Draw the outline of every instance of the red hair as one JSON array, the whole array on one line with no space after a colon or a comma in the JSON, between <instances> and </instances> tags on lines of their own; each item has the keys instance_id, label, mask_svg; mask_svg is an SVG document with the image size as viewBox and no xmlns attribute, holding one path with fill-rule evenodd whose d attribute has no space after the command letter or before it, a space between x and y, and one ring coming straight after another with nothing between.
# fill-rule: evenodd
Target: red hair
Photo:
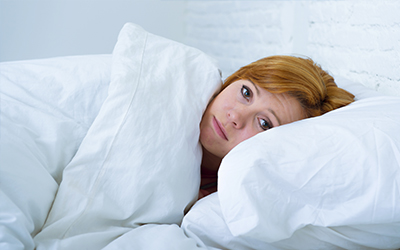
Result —
<instances>
[{"instance_id":1,"label":"red hair","mask_svg":"<svg viewBox=\"0 0 400 250\"><path fill-rule=\"evenodd\" d=\"M223 89L232 83L238 80L248 80L272 93L286 93L296 98L302 106L308 117L318 116L330 111L349 104L354 101L354 95L338 87L335 82L333 77L325 71L311 59L291 56L272 56L261 59L241 68L226 79L222 88Z\"/></svg>"}]
</instances>

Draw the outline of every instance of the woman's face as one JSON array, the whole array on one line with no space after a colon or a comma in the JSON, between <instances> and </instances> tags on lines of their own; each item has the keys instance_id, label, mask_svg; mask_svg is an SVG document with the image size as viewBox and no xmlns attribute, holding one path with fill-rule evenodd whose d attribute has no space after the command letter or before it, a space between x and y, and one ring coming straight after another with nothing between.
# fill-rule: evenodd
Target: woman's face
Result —
<instances>
[{"instance_id":1,"label":"woman's face","mask_svg":"<svg viewBox=\"0 0 400 250\"><path fill-rule=\"evenodd\" d=\"M238 80L227 87L209 104L203 116L200 126L200 141L204 148L212 154L218 157L222 158L232 149L241 142L259 133L274 127L289 123L305 118L303 110L300 104L295 98L285 94L273 94L247 80Z\"/></svg>"}]
</instances>

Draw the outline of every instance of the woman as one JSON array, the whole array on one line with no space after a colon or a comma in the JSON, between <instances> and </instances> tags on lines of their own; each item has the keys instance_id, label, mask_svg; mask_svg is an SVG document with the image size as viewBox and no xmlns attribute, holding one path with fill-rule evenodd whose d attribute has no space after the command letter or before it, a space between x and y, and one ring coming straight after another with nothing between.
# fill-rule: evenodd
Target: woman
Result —
<instances>
[{"instance_id":1,"label":"woman","mask_svg":"<svg viewBox=\"0 0 400 250\"><path fill-rule=\"evenodd\" d=\"M271 56L257 61L243 67L226 79L221 91L209 104L203 116L200 126L200 141L203 147L202 172L202 186L199 195L199 199L216 190L217 172L222 159L230 150L241 142L261 132L286 124L306 118L318 116L335 109L349 104L354 101L354 95L338 87L331 76L311 60L292 56Z\"/></svg>"}]
</instances>

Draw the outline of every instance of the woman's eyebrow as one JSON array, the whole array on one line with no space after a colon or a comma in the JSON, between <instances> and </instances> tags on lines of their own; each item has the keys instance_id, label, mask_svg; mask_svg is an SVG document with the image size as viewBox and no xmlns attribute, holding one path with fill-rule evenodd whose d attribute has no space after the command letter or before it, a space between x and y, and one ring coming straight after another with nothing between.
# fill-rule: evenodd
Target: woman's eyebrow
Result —
<instances>
[{"instance_id":1,"label":"woman's eyebrow","mask_svg":"<svg viewBox=\"0 0 400 250\"><path fill-rule=\"evenodd\" d=\"M275 112L275 111L270 108L269 109L268 108L269 112L273 114L273 117L274 115L277 121L278 121L278 125L280 126L282 124L279 118ZM256 90L258 96L260 93L258 86L256 84L249 80L253 85Z\"/></svg>"},{"instance_id":2,"label":"woman's eyebrow","mask_svg":"<svg viewBox=\"0 0 400 250\"><path fill-rule=\"evenodd\" d=\"M279 118L276 114L275 111L270 108L268 110L274 115L272 116L276 116L275 117L278 122L278 124L280 127L282 123L281 122Z\"/></svg>"},{"instance_id":3,"label":"woman's eyebrow","mask_svg":"<svg viewBox=\"0 0 400 250\"><path fill-rule=\"evenodd\" d=\"M249 82L251 82L256 90L258 96L260 93L260 92L256 84L249 80Z\"/></svg>"}]
</instances>

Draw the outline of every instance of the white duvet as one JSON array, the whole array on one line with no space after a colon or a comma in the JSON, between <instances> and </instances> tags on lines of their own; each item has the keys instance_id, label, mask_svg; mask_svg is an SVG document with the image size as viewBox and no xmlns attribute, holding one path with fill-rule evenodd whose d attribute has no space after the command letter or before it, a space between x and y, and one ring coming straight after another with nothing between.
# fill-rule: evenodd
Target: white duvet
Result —
<instances>
[{"instance_id":1,"label":"white duvet","mask_svg":"<svg viewBox=\"0 0 400 250\"><path fill-rule=\"evenodd\" d=\"M337 83L356 94L357 102L318 118L309 119L267 131L240 144L224 158L219 174L218 192L196 202L199 185L199 170L201 151L198 141L198 125L208 101L221 84L219 70L212 60L200 51L151 34L134 24L127 24L122 30L112 56L102 55L67 57L0 64L1 101L0 186L0 249L277 249L395 249L400 247L400 104L400 98L383 96L339 77Z\"/></svg>"},{"instance_id":2,"label":"white duvet","mask_svg":"<svg viewBox=\"0 0 400 250\"><path fill-rule=\"evenodd\" d=\"M34 245L32 237L38 233L45 222L59 185L63 169L72 159L87 131L91 125L107 95L110 74L111 56L96 55L91 57L86 56L55 58L51 59L0 63L0 104L1 110L0 127L0 249L32 249Z\"/></svg>"}]
</instances>

